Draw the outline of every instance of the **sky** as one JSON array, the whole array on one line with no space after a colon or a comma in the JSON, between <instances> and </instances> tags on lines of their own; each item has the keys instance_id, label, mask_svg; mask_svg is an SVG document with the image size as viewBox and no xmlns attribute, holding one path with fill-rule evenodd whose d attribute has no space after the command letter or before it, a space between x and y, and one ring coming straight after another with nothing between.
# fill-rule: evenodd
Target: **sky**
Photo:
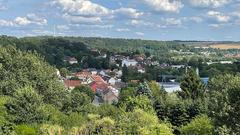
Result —
<instances>
[{"instance_id":1,"label":"sky","mask_svg":"<svg viewBox=\"0 0 240 135\"><path fill-rule=\"evenodd\" d=\"M75 36L98 37L125 38L156 40L190 40L235 41L240 41L240 0L0 0L0 35L5 35L21 37L30 36L55 35L56 36Z\"/></svg>"}]
</instances>

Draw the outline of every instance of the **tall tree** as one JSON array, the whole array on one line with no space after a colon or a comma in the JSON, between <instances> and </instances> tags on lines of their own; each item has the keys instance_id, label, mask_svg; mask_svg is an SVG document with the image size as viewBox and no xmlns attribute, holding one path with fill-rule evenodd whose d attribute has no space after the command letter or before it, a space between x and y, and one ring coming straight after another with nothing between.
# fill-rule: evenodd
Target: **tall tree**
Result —
<instances>
[{"instance_id":1,"label":"tall tree","mask_svg":"<svg viewBox=\"0 0 240 135\"><path fill-rule=\"evenodd\" d=\"M199 76L192 70L190 70L190 71L186 73L183 79L182 79L180 84L181 90L179 93L180 96L184 99L192 99L194 100L204 96L204 95L206 91L205 87Z\"/></svg>"},{"instance_id":2,"label":"tall tree","mask_svg":"<svg viewBox=\"0 0 240 135\"><path fill-rule=\"evenodd\" d=\"M236 134L240 132L240 115L239 110L240 110L239 106L240 100L240 75L233 75L227 74L225 75L220 75L210 79L209 86L209 92L210 90L209 99L210 97L209 106L209 116L213 118L215 125L216 126L218 131L216 132L222 132L222 130L225 130L230 132L230 134Z\"/></svg>"},{"instance_id":3,"label":"tall tree","mask_svg":"<svg viewBox=\"0 0 240 135\"><path fill-rule=\"evenodd\" d=\"M122 69L122 77L121 78L123 82L128 82L128 74L129 76L127 65L126 67L125 63Z\"/></svg>"},{"instance_id":4,"label":"tall tree","mask_svg":"<svg viewBox=\"0 0 240 135\"><path fill-rule=\"evenodd\" d=\"M150 99L154 98L153 97L151 89L150 90L149 86L145 80L143 83L140 83L138 88L137 93L139 95L145 95L146 96Z\"/></svg>"}]
</instances>

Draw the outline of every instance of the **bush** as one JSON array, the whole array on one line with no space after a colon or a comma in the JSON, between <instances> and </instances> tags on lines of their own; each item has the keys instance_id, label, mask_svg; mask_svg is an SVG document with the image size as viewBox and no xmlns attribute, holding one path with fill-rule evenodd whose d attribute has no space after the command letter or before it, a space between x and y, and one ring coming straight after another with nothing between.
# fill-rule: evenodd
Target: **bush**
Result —
<instances>
[{"instance_id":1,"label":"bush","mask_svg":"<svg viewBox=\"0 0 240 135\"><path fill-rule=\"evenodd\" d=\"M16 125L15 131L17 135L37 135L37 134L36 130L32 127L27 125L18 125L17 127Z\"/></svg>"}]
</instances>

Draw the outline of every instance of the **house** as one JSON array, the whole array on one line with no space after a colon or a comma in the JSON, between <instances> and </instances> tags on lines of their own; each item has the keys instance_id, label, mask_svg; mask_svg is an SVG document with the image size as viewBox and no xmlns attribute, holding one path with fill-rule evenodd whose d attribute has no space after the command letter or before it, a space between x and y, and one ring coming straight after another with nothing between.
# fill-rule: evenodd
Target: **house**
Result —
<instances>
[{"instance_id":1,"label":"house","mask_svg":"<svg viewBox=\"0 0 240 135\"><path fill-rule=\"evenodd\" d=\"M90 84L90 86L94 92L95 91L97 93L102 92L100 91L104 91L108 89L108 85L106 81L103 80L101 76L97 75L92 75L93 82Z\"/></svg>"},{"instance_id":2,"label":"house","mask_svg":"<svg viewBox=\"0 0 240 135\"><path fill-rule=\"evenodd\" d=\"M122 66L126 65L127 67L132 66L136 66L138 62L136 60L132 59L124 59L122 62Z\"/></svg>"},{"instance_id":3,"label":"house","mask_svg":"<svg viewBox=\"0 0 240 135\"><path fill-rule=\"evenodd\" d=\"M89 68L88 71L91 72L92 75L96 75L98 73L97 69L93 68Z\"/></svg>"},{"instance_id":4,"label":"house","mask_svg":"<svg viewBox=\"0 0 240 135\"><path fill-rule=\"evenodd\" d=\"M81 81L79 80L64 80L64 85L66 89L71 90L72 90L76 87L81 85Z\"/></svg>"},{"instance_id":5,"label":"house","mask_svg":"<svg viewBox=\"0 0 240 135\"><path fill-rule=\"evenodd\" d=\"M117 72L116 70L116 75L117 77L121 77L122 75L122 70L118 70Z\"/></svg>"},{"instance_id":6,"label":"house","mask_svg":"<svg viewBox=\"0 0 240 135\"><path fill-rule=\"evenodd\" d=\"M76 58L72 57L66 57L64 60L64 62L67 62L72 65L73 64L77 64L78 62L78 60Z\"/></svg>"},{"instance_id":7,"label":"house","mask_svg":"<svg viewBox=\"0 0 240 135\"><path fill-rule=\"evenodd\" d=\"M106 82L110 81L108 80L112 78L109 76L102 76L102 79Z\"/></svg>"},{"instance_id":8,"label":"house","mask_svg":"<svg viewBox=\"0 0 240 135\"><path fill-rule=\"evenodd\" d=\"M216 64L220 63L221 64L233 64L233 62L231 61L223 61L217 62L213 62L209 61L211 62L207 62L207 65Z\"/></svg>"},{"instance_id":9,"label":"house","mask_svg":"<svg viewBox=\"0 0 240 135\"><path fill-rule=\"evenodd\" d=\"M144 61L144 57L140 55L135 55L134 58L137 62L141 62Z\"/></svg>"},{"instance_id":10,"label":"house","mask_svg":"<svg viewBox=\"0 0 240 135\"><path fill-rule=\"evenodd\" d=\"M171 65L171 67L176 69L185 68L185 65Z\"/></svg>"},{"instance_id":11,"label":"house","mask_svg":"<svg viewBox=\"0 0 240 135\"><path fill-rule=\"evenodd\" d=\"M163 63L159 65L161 68L165 68L169 67L169 64L165 63Z\"/></svg>"},{"instance_id":12,"label":"house","mask_svg":"<svg viewBox=\"0 0 240 135\"><path fill-rule=\"evenodd\" d=\"M128 86L127 83L121 82L116 82L114 86L115 88L120 89L124 88Z\"/></svg>"},{"instance_id":13,"label":"house","mask_svg":"<svg viewBox=\"0 0 240 135\"><path fill-rule=\"evenodd\" d=\"M106 83L96 82L92 82L90 85L91 88L94 92L99 94L104 91L108 90L108 85Z\"/></svg>"},{"instance_id":14,"label":"house","mask_svg":"<svg viewBox=\"0 0 240 135\"><path fill-rule=\"evenodd\" d=\"M220 61L221 64L233 64L233 62L231 61Z\"/></svg>"},{"instance_id":15,"label":"house","mask_svg":"<svg viewBox=\"0 0 240 135\"><path fill-rule=\"evenodd\" d=\"M104 70L101 70L99 73L99 75L103 76L107 76L107 75Z\"/></svg>"},{"instance_id":16,"label":"house","mask_svg":"<svg viewBox=\"0 0 240 135\"><path fill-rule=\"evenodd\" d=\"M145 73L145 68L141 66L137 66L137 71L140 73Z\"/></svg>"},{"instance_id":17,"label":"house","mask_svg":"<svg viewBox=\"0 0 240 135\"><path fill-rule=\"evenodd\" d=\"M82 84L89 84L94 81L91 76L92 74L89 72L85 70L83 70L83 71L75 73L75 77L79 78L81 80Z\"/></svg>"},{"instance_id":18,"label":"house","mask_svg":"<svg viewBox=\"0 0 240 135\"><path fill-rule=\"evenodd\" d=\"M118 102L118 98L113 91L109 90L105 90L107 91L103 91L101 94L101 96L104 102L107 103L112 104L113 103L117 103Z\"/></svg>"},{"instance_id":19,"label":"house","mask_svg":"<svg viewBox=\"0 0 240 135\"><path fill-rule=\"evenodd\" d=\"M215 62L209 61L211 62L206 62L207 66L208 65L219 63L217 62Z\"/></svg>"},{"instance_id":20,"label":"house","mask_svg":"<svg viewBox=\"0 0 240 135\"><path fill-rule=\"evenodd\" d=\"M106 81L104 81L102 77L98 75L92 75L92 77L95 82L102 83L106 83Z\"/></svg>"},{"instance_id":21,"label":"house","mask_svg":"<svg viewBox=\"0 0 240 135\"><path fill-rule=\"evenodd\" d=\"M118 97L119 95L119 89L116 88L112 86L107 87Z\"/></svg>"},{"instance_id":22,"label":"house","mask_svg":"<svg viewBox=\"0 0 240 135\"><path fill-rule=\"evenodd\" d=\"M108 82L110 85L115 85L116 81L117 82L119 81L117 79L112 77L112 78L109 79Z\"/></svg>"}]
</instances>

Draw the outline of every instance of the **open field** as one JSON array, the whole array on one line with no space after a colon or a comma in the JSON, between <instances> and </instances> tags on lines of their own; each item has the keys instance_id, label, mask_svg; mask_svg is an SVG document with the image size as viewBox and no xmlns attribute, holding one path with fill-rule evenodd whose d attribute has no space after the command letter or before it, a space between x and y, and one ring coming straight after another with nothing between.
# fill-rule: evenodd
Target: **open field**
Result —
<instances>
[{"instance_id":1,"label":"open field","mask_svg":"<svg viewBox=\"0 0 240 135\"><path fill-rule=\"evenodd\" d=\"M215 45L210 45L211 48L216 48L224 50L229 49L240 49L240 44L213 44Z\"/></svg>"}]
</instances>

